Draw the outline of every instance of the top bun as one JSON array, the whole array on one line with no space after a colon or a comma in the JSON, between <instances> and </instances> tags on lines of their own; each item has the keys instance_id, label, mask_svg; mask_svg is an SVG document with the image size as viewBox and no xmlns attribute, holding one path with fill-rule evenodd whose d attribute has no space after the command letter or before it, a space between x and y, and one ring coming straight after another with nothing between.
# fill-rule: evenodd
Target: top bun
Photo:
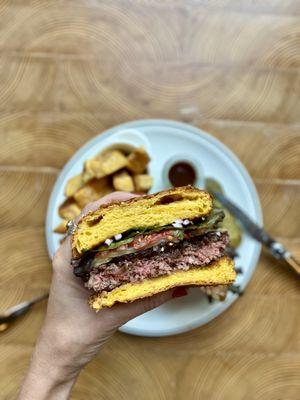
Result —
<instances>
[{"instance_id":1,"label":"top bun","mask_svg":"<svg viewBox=\"0 0 300 400\"><path fill-rule=\"evenodd\" d=\"M212 199L209 193L190 186L186 186L163 191L156 194L141 196L120 202L114 202L100 206L97 210L89 213L80 220L76 229L72 237L72 246L73 258L77 258L81 257L83 253L101 244L107 239L131 229L142 228L161 227L169 224L178 219L192 219L205 216L209 214L212 208Z\"/></svg>"}]
</instances>

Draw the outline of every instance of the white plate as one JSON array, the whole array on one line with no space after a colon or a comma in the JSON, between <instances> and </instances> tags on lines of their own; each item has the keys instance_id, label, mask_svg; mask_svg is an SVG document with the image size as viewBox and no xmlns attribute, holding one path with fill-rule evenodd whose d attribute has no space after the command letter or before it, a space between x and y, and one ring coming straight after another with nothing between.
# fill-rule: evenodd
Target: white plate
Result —
<instances>
[{"instance_id":1,"label":"white plate","mask_svg":"<svg viewBox=\"0 0 300 400\"><path fill-rule=\"evenodd\" d=\"M199 160L206 176L210 176L221 182L226 194L238 204L255 221L261 226L262 216L259 199L253 182L245 168L234 154L218 140L201 130L189 125L173 121L163 120L140 120L117 126L95 137L75 153L63 169L57 180L49 201L46 224L46 233L48 250L51 258L59 245L60 235L53 233L53 230L60 220L57 214L57 209L64 199L63 191L66 181L76 174L81 172L84 161L108 146L119 143L137 146L142 144L151 155L151 161L149 166L150 174L155 178L152 193L164 189L164 185L162 181L162 169L165 162L176 153L187 153ZM176 299L158 308L130 321L120 328L122 332L143 336L164 336L178 334L199 327L208 322L223 312L237 299L236 295L229 293L226 301L209 303L199 289L189 289L189 295L185 297ZM261 246L244 233L242 242L238 249L239 256L236 263L243 268L243 274L238 276L236 283L244 289L253 274L259 257Z\"/></svg>"}]
</instances>

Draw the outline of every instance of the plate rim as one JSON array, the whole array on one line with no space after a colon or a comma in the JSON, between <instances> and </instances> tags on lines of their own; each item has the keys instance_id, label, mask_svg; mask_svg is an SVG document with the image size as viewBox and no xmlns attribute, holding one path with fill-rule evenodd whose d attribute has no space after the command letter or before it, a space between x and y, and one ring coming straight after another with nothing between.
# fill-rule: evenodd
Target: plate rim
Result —
<instances>
[{"instance_id":1,"label":"plate rim","mask_svg":"<svg viewBox=\"0 0 300 400\"><path fill-rule=\"evenodd\" d=\"M52 205L54 202L62 182L70 169L85 152L100 140L104 140L108 137L121 130L125 129L140 128L160 125L187 131L203 138L212 144L216 146L232 160L248 186L256 216L256 221L259 225L263 225L263 219L261 206L258 194L256 188L252 179L246 168L237 156L224 144L212 135L195 126L182 122L170 119L140 119L116 125L98 134L89 140L74 153L61 170L53 187L49 198L46 216L45 232L47 249L51 260L55 251L52 236L52 228L51 224L53 208ZM219 307L214 308L205 321L199 324L198 320L193 321L186 326L175 330L173 328L154 331L150 332L146 329L130 327L124 325L119 328L119 331L132 335L150 337L160 337L180 334L197 328L206 324L218 316L231 306L238 296L232 294L227 298L225 302L219 304ZM247 286L256 268L261 250L261 245L256 242L256 247L252 253L251 268L249 268L247 276L244 278L243 287Z\"/></svg>"}]
</instances>

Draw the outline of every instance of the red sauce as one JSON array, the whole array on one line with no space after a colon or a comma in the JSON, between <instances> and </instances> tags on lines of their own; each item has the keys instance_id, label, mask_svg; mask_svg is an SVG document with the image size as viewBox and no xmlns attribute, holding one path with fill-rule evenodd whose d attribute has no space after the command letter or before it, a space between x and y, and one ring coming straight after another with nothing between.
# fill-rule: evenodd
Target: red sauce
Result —
<instances>
[{"instance_id":1,"label":"red sauce","mask_svg":"<svg viewBox=\"0 0 300 400\"><path fill-rule=\"evenodd\" d=\"M170 168L168 176L170 181L174 187L176 187L195 184L196 178L196 173L192 165L185 161L181 161L177 163L176 163Z\"/></svg>"}]
</instances>

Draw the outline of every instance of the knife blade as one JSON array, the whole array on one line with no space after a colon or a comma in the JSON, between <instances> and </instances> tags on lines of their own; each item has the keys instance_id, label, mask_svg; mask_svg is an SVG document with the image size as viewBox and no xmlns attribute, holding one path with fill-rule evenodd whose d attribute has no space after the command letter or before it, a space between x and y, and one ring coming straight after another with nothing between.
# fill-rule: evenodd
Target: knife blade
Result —
<instances>
[{"instance_id":1,"label":"knife blade","mask_svg":"<svg viewBox=\"0 0 300 400\"><path fill-rule=\"evenodd\" d=\"M300 265L293 255L287 250L286 250L284 246L269 235L264 228L261 227L257 224L242 210L235 204L224 195L219 192L211 192L214 197L221 202L224 207L239 220L242 225L247 233L256 240L264 245L277 260L282 260L286 262L299 276L300 274Z\"/></svg>"},{"instance_id":2,"label":"knife blade","mask_svg":"<svg viewBox=\"0 0 300 400\"><path fill-rule=\"evenodd\" d=\"M7 324L21 315L25 314L31 307L33 305L49 297L49 293L45 293L28 301L23 302L11 307L3 312L4 313L0 313L0 332L1 330L1 325L3 324Z\"/></svg>"}]
</instances>

